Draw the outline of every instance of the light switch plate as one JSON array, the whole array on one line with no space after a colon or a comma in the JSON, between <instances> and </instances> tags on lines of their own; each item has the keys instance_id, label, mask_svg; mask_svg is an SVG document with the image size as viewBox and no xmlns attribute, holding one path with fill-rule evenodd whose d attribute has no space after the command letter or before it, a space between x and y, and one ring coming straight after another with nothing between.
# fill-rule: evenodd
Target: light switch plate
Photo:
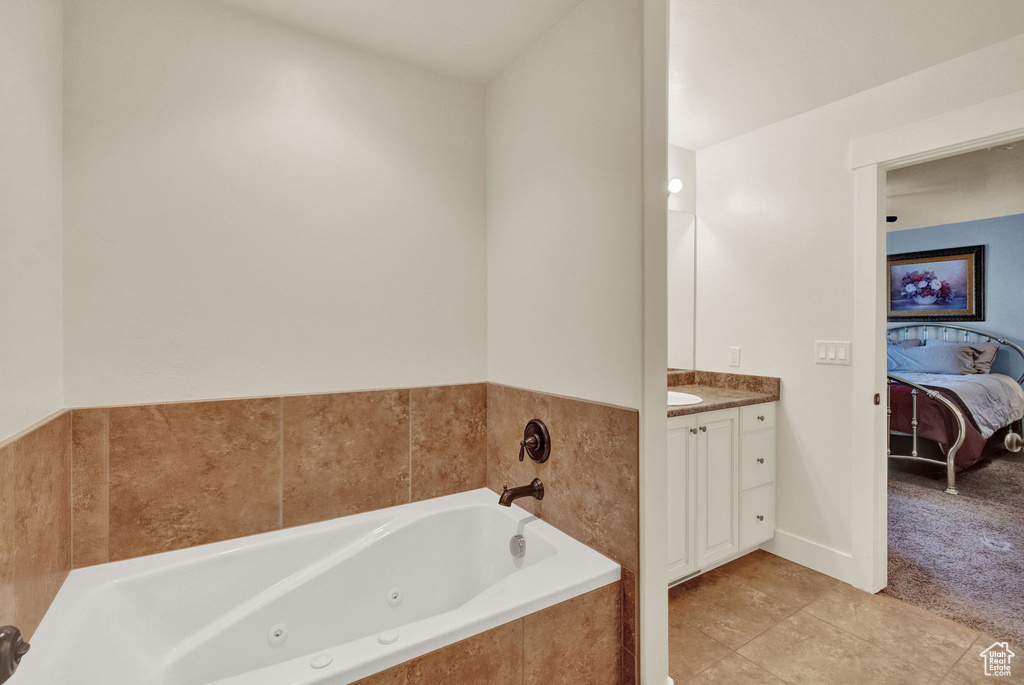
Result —
<instances>
[{"instance_id":1,"label":"light switch plate","mask_svg":"<svg viewBox=\"0 0 1024 685\"><path fill-rule=\"evenodd\" d=\"M834 365L851 365L852 361L852 345L850 341L816 341L815 346L815 363L819 364Z\"/></svg>"},{"instance_id":2,"label":"light switch plate","mask_svg":"<svg viewBox=\"0 0 1024 685\"><path fill-rule=\"evenodd\" d=\"M730 347L729 350L728 365L734 367L740 367L740 356L741 348L737 347Z\"/></svg>"}]
</instances>

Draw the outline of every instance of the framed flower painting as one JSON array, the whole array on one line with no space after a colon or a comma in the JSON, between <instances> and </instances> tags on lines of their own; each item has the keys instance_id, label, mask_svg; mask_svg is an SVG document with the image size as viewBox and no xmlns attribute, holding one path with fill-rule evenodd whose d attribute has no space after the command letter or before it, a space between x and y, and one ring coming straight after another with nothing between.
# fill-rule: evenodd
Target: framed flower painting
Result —
<instances>
[{"instance_id":1,"label":"framed flower painting","mask_svg":"<svg viewBox=\"0 0 1024 685\"><path fill-rule=\"evenodd\" d=\"M984 278L985 245L888 255L889 287L888 321L912 320L919 321L982 321L985 317Z\"/></svg>"}]
</instances>

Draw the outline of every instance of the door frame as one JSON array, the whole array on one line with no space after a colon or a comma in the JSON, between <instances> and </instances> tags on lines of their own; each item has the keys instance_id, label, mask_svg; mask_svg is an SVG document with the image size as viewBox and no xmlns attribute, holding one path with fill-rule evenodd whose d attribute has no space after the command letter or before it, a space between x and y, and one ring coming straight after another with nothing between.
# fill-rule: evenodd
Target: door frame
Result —
<instances>
[{"instance_id":1,"label":"door frame","mask_svg":"<svg viewBox=\"0 0 1024 685\"><path fill-rule=\"evenodd\" d=\"M854 140L850 147L855 196L854 257L854 308L853 405L852 418L854 458L852 489L853 509L851 523L853 562L851 584L872 594L887 586L887 461L886 450L887 416L885 403L874 404L876 393L883 403L886 397L886 353L883 333L886 329L886 206L885 181L887 171L1024 139L1024 90L1019 92Z\"/></svg>"}]
</instances>

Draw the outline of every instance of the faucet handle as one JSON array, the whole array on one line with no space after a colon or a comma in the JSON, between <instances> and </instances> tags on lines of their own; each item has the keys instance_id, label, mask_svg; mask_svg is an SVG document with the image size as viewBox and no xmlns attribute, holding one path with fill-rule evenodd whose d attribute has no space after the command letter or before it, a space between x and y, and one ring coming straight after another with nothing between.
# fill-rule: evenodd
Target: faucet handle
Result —
<instances>
[{"instance_id":1,"label":"faucet handle","mask_svg":"<svg viewBox=\"0 0 1024 685\"><path fill-rule=\"evenodd\" d=\"M539 442L537 434L527 436L520 442L519 462L525 461L524 460L525 453L527 449L533 450L538 448Z\"/></svg>"}]
</instances>

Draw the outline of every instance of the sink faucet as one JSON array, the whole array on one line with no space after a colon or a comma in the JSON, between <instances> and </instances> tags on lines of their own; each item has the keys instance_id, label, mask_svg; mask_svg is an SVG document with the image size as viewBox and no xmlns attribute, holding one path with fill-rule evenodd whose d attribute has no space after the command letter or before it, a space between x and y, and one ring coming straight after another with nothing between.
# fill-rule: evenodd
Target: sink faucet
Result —
<instances>
[{"instance_id":1,"label":"sink faucet","mask_svg":"<svg viewBox=\"0 0 1024 685\"><path fill-rule=\"evenodd\" d=\"M536 478L528 485L522 486L509 489L507 485L503 487L503 491L499 499L499 505L509 507L517 499L525 497L533 497L538 500L542 500L544 496L544 488L541 480Z\"/></svg>"}]
</instances>

